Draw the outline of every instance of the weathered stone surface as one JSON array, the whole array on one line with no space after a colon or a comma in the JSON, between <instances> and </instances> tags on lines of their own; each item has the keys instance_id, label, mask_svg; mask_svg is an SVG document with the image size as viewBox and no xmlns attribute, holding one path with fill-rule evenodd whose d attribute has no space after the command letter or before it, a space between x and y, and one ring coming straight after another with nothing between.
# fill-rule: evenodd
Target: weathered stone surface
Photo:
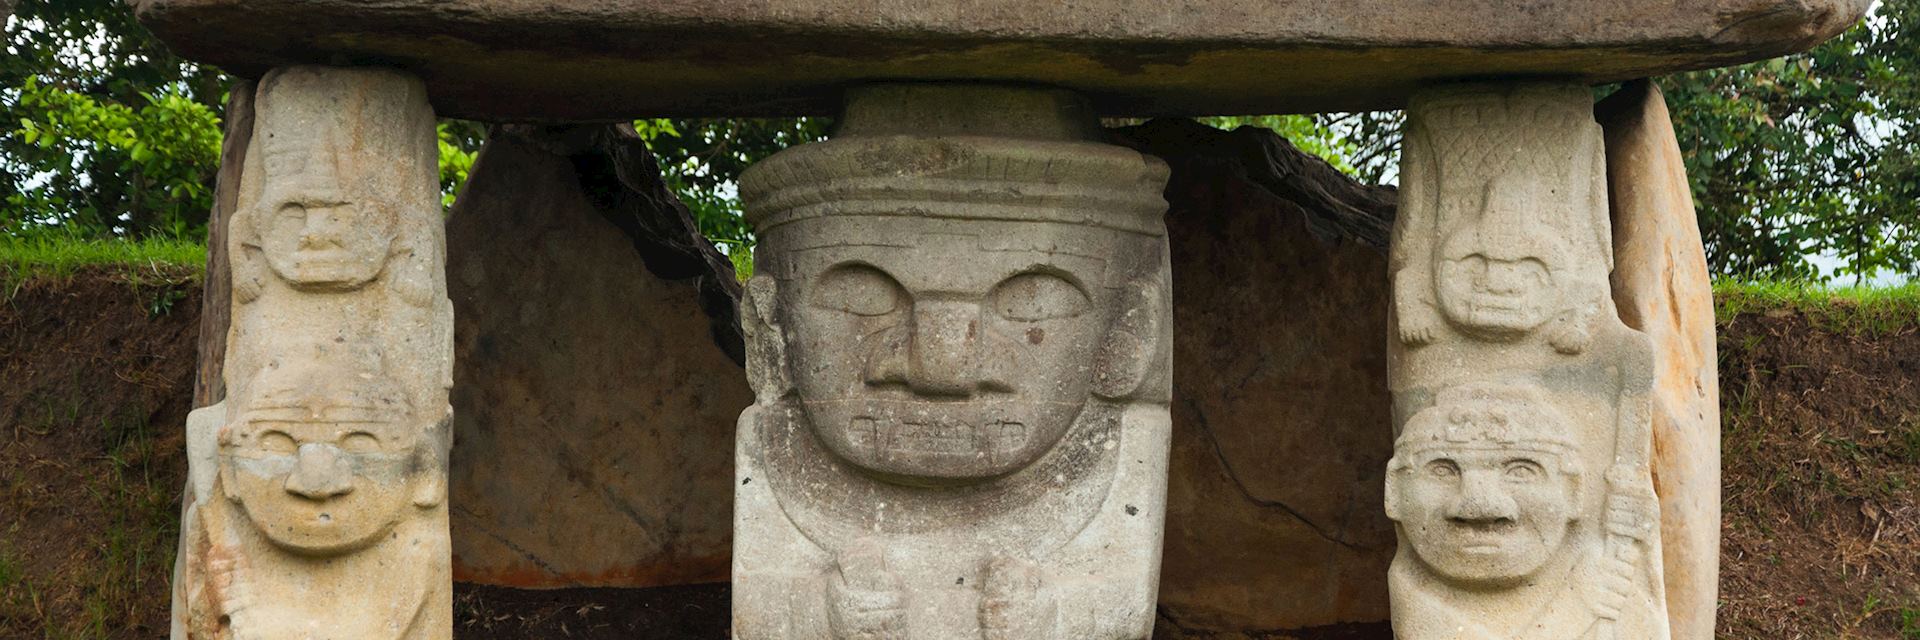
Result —
<instances>
[{"instance_id":1,"label":"weathered stone surface","mask_svg":"<svg viewBox=\"0 0 1920 640\"><path fill-rule=\"evenodd\" d=\"M1661 93L1652 83L1643 81L1630 84L1598 105L1597 116L1605 131L1616 265L1611 277L1613 299L1625 324L1649 335L1655 346L1655 384L1653 392L1653 477L1661 508L1661 528L1668 607L1674 640L1709 640L1714 637L1721 524L1719 399L1714 306L1711 281L1679 145Z\"/></svg>"},{"instance_id":2,"label":"weathered stone surface","mask_svg":"<svg viewBox=\"0 0 1920 640\"><path fill-rule=\"evenodd\" d=\"M1668 638L1657 501L1651 476L1653 355L1649 338L1619 321L1607 280L1613 261L1603 143L1587 88L1576 83L1448 86L1421 94L1410 105L1402 166L1401 205L1391 248L1394 295L1390 374L1397 439L1385 482L1386 514L1396 522L1400 546L1389 574L1394 630L1400 639L1517 638L1560 640Z\"/></svg>"},{"instance_id":3,"label":"weathered stone surface","mask_svg":"<svg viewBox=\"0 0 1920 640\"><path fill-rule=\"evenodd\" d=\"M176 638L285 638L308 637L444 639L451 636L451 588L445 492L452 320L445 290L433 113L419 80L393 71L298 67L275 70L256 89L255 125L226 242L231 265L233 308L224 372L228 399L195 411L188 420L189 475L174 612Z\"/></svg>"},{"instance_id":4,"label":"weathered stone surface","mask_svg":"<svg viewBox=\"0 0 1920 640\"><path fill-rule=\"evenodd\" d=\"M214 203L208 221L206 280L203 291L200 336L197 347L198 364L194 389L193 407L205 407L224 400L226 389L222 375L231 316L231 268L226 245L228 225L237 206L242 169L253 132L253 107L255 83L243 79L234 81L224 113L224 126L220 169L216 176Z\"/></svg>"},{"instance_id":5,"label":"weathered stone surface","mask_svg":"<svg viewBox=\"0 0 1920 640\"><path fill-rule=\"evenodd\" d=\"M134 0L139 17L181 54L249 77L288 62L392 64L428 78L437 107L447 115L492 120L612 120L643 115L774 115L833 112L842 87L875 79L1017 81L1067 87L1090 95L1103 113L1142 115L1253 113L1387 108L1400 105L1413 89L1432 80L1503 75L1613 81L1761 59L1806 49L1848 27L1864 13L1870 0L1544 0L1520 4L1499 0L1262 2L1245 0L1169 3L1152 0L1103 0L1069 3L1022 0L596 0Z\"/></svg>"},{"instance_id":6,"label":"weathered stone surface","mask_svg":"<svg viewBox=\"0 0 1920 640\"><path fill-rule=\"evenodd\" d=\"M495 127L448 221L450 291L456 311L455 438L451 479L454 576L464 582L520 587L632 587L726 581L731 537L733 421L753 398L737 358L740 345L732 314L736 288L730 264L697 234L684 208L666 192L651 155L630 130L608 125L567 128ZM705 308L727 312L716 319Z\"/></svg>"},{"instance_id":7,"label":"weathered stone surface","mask_svg":"<svg viewBox=\"0 0 1920 640\"><path fill-rule=\"evenodd\" d=\"M1128 145L1170 163L1168 228L1174 281L1174 406L1166 539L1159 600L1162 623L1155 638L1384 637L1388 612L1386 573L1395 548L1392 522L1382 513L1381 492L1386 461L1392 456L1385 336L1388 301L1385 248L1393 210L1393 189L1362 186L1263 128L1224 132L1186 120L1160 120L1118 132Z\"/></svg>"},{"instance_id":8,"label":"weathered stone surface","mask_svg":"<svg viewBox=\"0 0 1920 640\"><path fill-rule=\"evenodd\" d=\"M785 150L751 168L742 178L742 199L762 238L743 308L756 404L740 416L735 488L734 636L743 640L853 638L1115 639L1145 637L1151 630L1165 507L1171 329L1162 195L1167 167L1151 157L1088 139L1098 126L1075 95L1048 90L894 84L857 92L835 139Z\"/></svg>"}]
</instances>

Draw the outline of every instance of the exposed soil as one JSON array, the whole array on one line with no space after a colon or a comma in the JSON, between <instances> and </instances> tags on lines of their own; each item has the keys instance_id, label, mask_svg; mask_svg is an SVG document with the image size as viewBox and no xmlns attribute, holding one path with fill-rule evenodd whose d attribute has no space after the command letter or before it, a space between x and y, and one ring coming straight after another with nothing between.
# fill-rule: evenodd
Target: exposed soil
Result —
<instances>
[{"instance_id":1,"label":"exposed soil","mask_svg":"<svg viewBox=\"0 0 1920 640\"><path fill-rule=\"evenodd\" d=\"M1822 330L1803 315L1775 312L1740 316L1722 328L1719 342L1723 417L1723 530L1720 635L1727 638L1920 638L1920 338L1912 327L1882 336L1849 335Z\"/></svg>"},{"instance_id":2,"label":"exposed soil","mask_svg":"<svg viewBox=\"0 0 1920 640\"><path fill-rule=\"evenodd\" d=\"M0 638L162 638L167 632L168 587L184 458L180 430L191 399L199 298L197 286L183 278L143 278L135 284L125 275L92 271L61 281L31 281L0 306ZM1721 638L1779 640L1841 638L1920 640L1920 338L1913 327L1879 336L1831 331L1797 313L1743 314L1720 328L1726 511L1720 619ZM455 636L464 639L575 638L725 639L728 589L722 584L639 590L598 589L529 591L457 584ZM1386 638L1383 624L1314 630L1315 639ZM1158 637L1184 637L1174 621L1163 620Z\"/></svg>"},{"instance_id":3,"label":"exposed soil","mask_svg":"<svg viewBox=\"0 0 1920 640\"><path fill-rule=\"evenodd\" d=\"M179 276L141 278L137 285L127 275L88 271L62 281L30 280L0 307L0 638L156 638L167 633L166 592L171 569L184 458L181 426L190 407L199 303L198 286Z\"/></svg>"}]
</instances>

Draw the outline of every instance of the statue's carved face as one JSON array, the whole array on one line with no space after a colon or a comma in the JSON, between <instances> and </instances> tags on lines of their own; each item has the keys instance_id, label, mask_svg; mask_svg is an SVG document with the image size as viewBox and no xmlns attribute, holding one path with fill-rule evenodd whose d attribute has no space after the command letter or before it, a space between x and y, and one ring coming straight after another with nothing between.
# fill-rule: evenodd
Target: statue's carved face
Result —
<instances>
[{"instance_id":1,"label":"statue's carved face","mask_svg":"<svg viewBox=\"0 0 1920 640\"><path fill-rule=\"evenodd\" d=\"M385 267L395 239L394 218L326 180L307 179L300 176L269 176L268 196L254 213L261 237L259 242L267 262L277 275L295 288L310 290L344 290L361 287L378 276Z\"/></svg>"},{"instance_id":2,"label":"statue's carved face","mask_svg":"<svg viewBox=\"0 0 1920 640\"><path fill-rule=\"evenodd\" d=\"M1489 337L1510 338L1531 332L1545 323L1560 309L1562 298L1556 283L1552 266L1557 258L1552 251L1534 251L1528 246L1491 248L1483 246L1485 239L1480 233L1469 231L1451 236L1443 247L1436 275L1438 303L1443 313L1452 324L1470 333Z\"/></svg>"},{"instance_id":3,"label":"statue's carved face","mask_svg":"<svg viewBox=\"0 0 1920 640\"><path fill-rule=\"evenodd\" d=\"M309 388L269 388L250 403L237 422L229 426L221 447L222 482L228 496L240 505L255 528L277 547L305 555L332 555L368 547L379 540L405 517L408 505L416 500L418 476L432 471L421 467L421 429L407 423L407 411L388 393L313 394Z\"/></svg>"},{"instance_id":4,"label":"statue's carved face","mask_svg":"<svg viewBox=\"0 0 1920 640\"><path fill-rule=\"evenodd\" d=\"M1069 429L1088 400L1097 351L1118 303L1107 282L1107 259L1047 250L1047 234L1110 234L1061 224L982 223L978 235L907 232L875 235L884 242L823 246L790 252L795 271L779 288L791 376L807 418L827 449L854 466L896 482L931 485L976 482L1021 470L1049 451Z\"/></svg>"},{"instance_id":5,"label":"statue's carved face","mask_svg":"<svg viewBox=\"0 0 1920 640\"><path fill-rule=\"evenodd\" d=\"M1403 534L1422 563L1444 580L1472 586L1507 586L1533 577L1563 546L1576 511L1575 480L1560 468L1559 456L1521 449L1464 448L1427 450L1410 456L1395 482Z\"/></svg>"}]
</instances>

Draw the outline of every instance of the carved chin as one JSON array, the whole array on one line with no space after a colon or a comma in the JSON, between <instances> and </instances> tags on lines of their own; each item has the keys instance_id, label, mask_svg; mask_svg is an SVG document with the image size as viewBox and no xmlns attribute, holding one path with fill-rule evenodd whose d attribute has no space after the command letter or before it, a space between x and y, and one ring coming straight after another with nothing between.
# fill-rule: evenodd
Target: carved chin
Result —
<instances>
[{"instance_id":1,"label":"carved chin","mask_svg":"<svg viewBox=\"0 0 1920 640\"><path fill-rule=\"evenodd\" d=\"M309 556L333 556L364 549L385 538L398 524L400 508L376 512L363 506L340 504L270 504L263 506L260 501L243 501L241 505L252 525L273 545L290 553Z\"/></svg>"},{"instance_id":2,"label":"carved chin","mask_svg":"<svg viewBox=\"0 0 1920 640\"><path fill-rule=\"evenodd\" d=\"M366 284L378 276L382 264L346 252L332 251L301 251L293 257L269 261L278 275L295 288L318 290L337 290L357 288Z\"/></svg>"},{"instance_id":3,"label":"carved chin","mask_svg":"<svg viewBox=\"0 0 1920 640\"><path fill-rule=\"evenodd\" d=\"M1447 582L1466 587L1492 588L1512 586L1535 576L1552 556L1553 545L1538 539L1529 539L1530 533L1513 532L1505 535L1450 535L1443 541L1415 541L1414 552L1431 573Z\"/></svg>"},{"instance_id":4,"label":"carved chin","mask_svg":"<svg viewBox=\"0 0 1920 640\"><path fill-rule=\"evenodd\" d=\"M970 484L1008 475L1027 467L1050 451L1076 419L1082 404L1023 402L934 402L848 399L803 402L810 422L826 448L846 462L870 474L902 484L939 485Z\"/></svg>"},{"instance_id":5,"label":"carved chin","mask_svg":"<svg viewBox=\"0 0 1920 640\"><path fill-rule=\"evenodd\" d=\"M1515 338L1535 330L1544 323L1545 315L1534 305L1507 299L1475 297L1467 301L1448 305L1447 310L1449 319L1464 331L1479 336L1493 338Z\"/></svg>"}]
</instances>

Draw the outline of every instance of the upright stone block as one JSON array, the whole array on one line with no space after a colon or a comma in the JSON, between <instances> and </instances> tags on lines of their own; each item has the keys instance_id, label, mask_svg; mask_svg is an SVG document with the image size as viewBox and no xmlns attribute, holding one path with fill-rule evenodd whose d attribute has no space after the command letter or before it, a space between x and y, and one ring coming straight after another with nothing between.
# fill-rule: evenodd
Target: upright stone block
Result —
<instances>
[{"instance_id":1,"label":"upright stone block","mask_svg":"<svg viewBox=\"0 0 1920 640\"><path fill-rule=\"evenodd\" d=\"M1652 347L1647 337L1619 321L1607 281L1613 261L1603 143L1586 86L1516 84L1446 87L1419 94L1411 103L1402 169L1402 205L1391 250L1395 305L1390 374L1397 437L1386 480L1385 511L1396 523L1401 544L1388 577L1394 627L1400 639L1521 638L1532 640L1664 639L1669 637L1651 460Z\"/></svg>"},{"instance_id":2,"label":"upright stone block","mask_svg":"<svg viewBox=\"0 0 1920 640\"><path fill-rule=\"evenodd\" d=\"M1653 478L1660 501L1665 580L1674 640L1712 640L1717 609L1721 527L1720 426L1715 315L1711 279L1679 144L1662 94L1650 81L1631 83L1599 104L1596 112L1606 134L1609 187L1617 265L1612 275L1613 298L1625 323L1651 337L1656 347L1652 423Z\"/></svg>"},{"instance_id":3,"label":"upright stone block","mask_svg":"<svg viewBox=\"0 0 1920 640\"><path fill-rule=\"evenodd\" d=\"M740 417L735 483L734 634L741 640L855 638L1108 639L1144 637L1151 632L1165 500L1171 331L1163 197L1167 168L1160 160L1098 142L1099 124L1079 98L1065 92L987 87L882 86L854 92L836 138L783 151L750 169L742 181L742 198L761 235L757 266L741 307L756 403Z\"/></svg>"},{"instance_id":4,"label":"upright stone block","mask_svg":"<svg viewBox=\"0 0 1920 640\"><path fill-rule=\"evenodd\" d=\"M461 582L525 588L640 587L726 581L730 564L733 424L753 397L738 362L738 330L716 337L713 326L734 327L731 265L700 238L691 220L666 191L650 153L629 127L613 126L542 127L494 126L447 221L450 293L456 309L455 447L449 477L455 579ZM727 316L709 316L710 295ZM609 221L633 220L633 229Z\"/></svg>"},{"instance_id":5,"label":"upright stone block","mask_svg":"<svg viewBox=\"0 0 1920 640\"><path fill-rule=\"evenodd\" d=\"M175 612L175 638L449 638L451 609L445 480L450 418L451 308L446 295L433 113L421 81L384 70L299 67L274 70L257 87L254 132L227 241L232 268L232 319L224 370L228 399L192 413L188 426L189 476Z\"/></svg>"}]
</instances>

